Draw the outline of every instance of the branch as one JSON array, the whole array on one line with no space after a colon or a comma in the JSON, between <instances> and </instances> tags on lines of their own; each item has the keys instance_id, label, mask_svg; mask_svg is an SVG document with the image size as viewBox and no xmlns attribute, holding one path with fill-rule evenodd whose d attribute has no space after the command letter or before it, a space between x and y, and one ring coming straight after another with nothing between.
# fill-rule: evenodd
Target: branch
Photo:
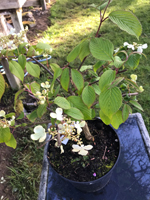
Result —
<instances>
[{"instance_id":1,"label":"branch","mask_svg":"<svg viewBox=\"0 0 150 200\"><path fill-rule=\"evenodd\" d=\"M129 93L128 95L131 96L135 96L139 94L140 93L135 92L137 93ZM122 96L126 96L127 94L122 94Z\"/></svg>"}]
</instances>

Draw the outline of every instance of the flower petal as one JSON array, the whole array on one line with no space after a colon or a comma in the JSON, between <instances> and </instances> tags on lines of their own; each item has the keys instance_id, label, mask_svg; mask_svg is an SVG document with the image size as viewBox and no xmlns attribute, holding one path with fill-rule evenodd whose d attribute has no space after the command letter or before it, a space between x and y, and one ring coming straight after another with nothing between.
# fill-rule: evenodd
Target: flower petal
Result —
<instances>
[{"instance_id":1,"label":"flower petal","mask_svg":"<svg viewBox=\"0 0 150 200\"><path fill-rule=\"evenodd\" d=\"M57 108L56 110L56 114L59 115L61 115L63 112L62 108Z\"/></svg>"},{"instance_id":2,"label":"flower petal","mask_svg":"<svg viewBox=\"0 0 150 200\"><path fill-rule=\"evenodd\" d=\"M5 116L5 112L6 111L2 110L0 112L0 117L4 117Z\"/></svg>"},{"instance_id":3,"label":"flower petal","mask_svg":"<svg viewBox=\"0 0 150 200\"><path fill-rule=\"evenodd\" d=\"M81 148L79 145L75 144L73 144L72 147L74 149L76 149L80 150Z\"/></svg>"},{"instance_id":4,"label":"flower petal","mask_svg":"<svg viewBox=\"0 0 150 200\"><path fill-rule=\"evenodd\" d=\"M77 153L80 155L84 156L88 154L88 151L87 151L83 149L82 149Z\"/></svg>"},{"instance_id":5,"label":"flower petal","mask_svg":"<svg viewBox=\"0 0 150 200\"><path fill-rule=\"evenodd\" d=\"M45 129L40 125L39 125L34 128L34 132L38 134L39 133L45 133Z\"/></svg>"},{"instance_id":6,"label":"flower petal","mask_svg":"<svg viewBox=\"0 0 150 200\"><path fill-rule=\"evenodd\" d=\"M84 150L90 150L94 147L91 145L86 145L85 147L84 145Z\"/></svg>"},{"instance_id":7,"label":"flower petal","mask_svg":"<svg viewBox=\"0 0 150 200\"><path fill-rule=\"evenodd\" d=\"M43 142L46 138L46 134L45 132L44 136L39 139L39 142Z\"/></svg>"},{"instance_id":8,"label":"flower petal","mask_svg":"<svg viewBox=\"0 0 150 200\"><path fill-rule=\"evenodd\" d=\"M50 113L50 117L54 118L58 118L57 117L56 113Z\"/></svg>"}]
</instances>

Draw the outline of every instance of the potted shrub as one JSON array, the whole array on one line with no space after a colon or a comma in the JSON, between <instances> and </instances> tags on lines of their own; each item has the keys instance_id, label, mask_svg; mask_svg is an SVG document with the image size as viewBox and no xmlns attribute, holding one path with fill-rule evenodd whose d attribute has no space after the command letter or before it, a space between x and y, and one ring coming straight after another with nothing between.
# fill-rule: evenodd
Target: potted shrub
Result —
<instances>
[{"instance_id":1,"label":"potted shrub","mask_svg":"<svg viewBox=\"0 0 150 200\"><path fill-rule=\"evenodd\" d=\"M118 27L139 39L142 29L140 22L131 12L125 11L113 11L106 17L106 11L112 0L108 0L103 5L91 5L100 12L100 24L94 37L87 38L80 43L71 51L67 57L67 64L61 67L55 63L50 63L50 70L35 61L51 75L52 81L48 80L44 83L39 84L35 82L23 84L24 88L18 91L15 96L15 107L18 103L20 94L25 91L38 101L38 108L26 117L33 123L37 118L41 118L47 111L50 112L50 119L51 125L48 131L51 136L48 155L51 164L55 170L66 178L72 178L71 182L77 184L77 188L89 191L95 191L105 186L109 180L111 172L107 172L114 167L120 150L119 141L113 129L106 125L111 124L116 130L120 124L125 122L132 111L131 105L143 110L141 106L137 101L136 96L144 90L142 86L138 86L136 82L137 77L134 73L129 77L122 75L129 68L136 68L142 56L143 49L147 48L147 44L142 45L137 43L129 44L126 42L121 46L115 50L113 44L110 40L102 38L100 34L100 29L103 23L108 19L115 23ZM34 56L39 49L42 51L50 51L50 45L40 43L35 46L30 46L27 50L24 44L18 47L19 51L13 52L18 58L18 63L9 61L9 66L12 72L23 81L23 74L22 72L25 67L30 74L36 77L40 76L40 70L38 65L28 64L25 59L27 55L34 60ZM15 147L16 143L8 127L15 128L15 124L14 113L6 115L4 111L0 111L1 121L1 132L3 136L0 142L4 142L9 146ZM34 127L34 132L30 138L43 143L46 138L46 131L39 121L39 125ZM85 61L90 54L97 60L93 66L89 65L84 65ZM79 66L72 66L70 63L76 59L78 56L81 62ZM101 187L97 183L97 179L103 179L103 174L106 179ZM10 56L4 51L0 53L9 60L11 60ZM17 119L21 119L25 116L23 112L18 112L19 116ZM91 166L91 171L87 170L89 176L84 173L89 166ZM98 120L100 119L95 119L96 115L100 117L104 124ZM69 172L72 167L76 177ZM94 183L97 185L90 189ZM19 73L14 69L19 68ZM71 168L66 168L70 164ZM81 185L85 185L82 189ZM84 176L80 177L81 173ZM80 169L78 174L78 168Z\"/></svg>"}]
</instances>

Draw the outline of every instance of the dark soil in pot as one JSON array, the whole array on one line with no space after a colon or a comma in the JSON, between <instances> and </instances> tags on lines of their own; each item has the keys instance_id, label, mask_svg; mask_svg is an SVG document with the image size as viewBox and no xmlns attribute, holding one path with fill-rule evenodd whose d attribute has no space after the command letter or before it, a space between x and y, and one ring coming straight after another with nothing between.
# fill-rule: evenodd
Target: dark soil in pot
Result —
<instances>
[{"instance_id":1,"label":"dark soil in pot","mask_svg":"<svg viewBox=\"0 0 150 200\"><path fill-rule=\"evenodd\" d=\"M72 144L75 144L75 142L71 141L68 142L67 145L63 145L64 150L64 154L60 154L60 148L55 147L55 141L50 141L48 149L48 157L51 164L55 171L64 177L71 180L81 182L86 182L95 180L101 177L107 173L114 165L116 161L119 154L119 141L117 136L115 132L111 127L104 124L101 120L97 119L98 120L88 121L88 125L91 132L94 137L94 141L87 141L85 138L83 133L82 132L81 136L83 139L83 144L86 145L90 144L93 145L93 149L89 151L88 155L86 156L82 156L77 153L72 152Z\"/></svg>"}]
</instances>

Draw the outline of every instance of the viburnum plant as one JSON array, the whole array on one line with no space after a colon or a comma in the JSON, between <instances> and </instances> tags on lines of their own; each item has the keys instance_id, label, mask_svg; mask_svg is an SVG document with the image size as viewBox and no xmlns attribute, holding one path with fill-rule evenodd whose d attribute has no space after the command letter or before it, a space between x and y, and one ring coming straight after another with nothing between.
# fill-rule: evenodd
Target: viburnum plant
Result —
<instances>
[{"instance_id":1,"label":"viburnum plant","mask_svg":"<svg viewBox=\"0 0 150 200\"><path fill-rule=\"evenodd\" d=\"M63 146L69 140L73 140L75 143L72 151L85 156L92 147L91 145L84 146L80 136L81 132L83 131L87 140L92 140L93 138L87 125L86 120L92 120L98 115L106 125L110 124L117 129L121 123L125 122L132 111L131 105L139 109L143 110L137 99L137 95L145 90L137 84L137 75L133 74L128 78L122 74L128 70L137 68L141 58L143 57L143 49L147 49L147 44L140 44L136 43L130 44L126 42L115 50L113 44L110 40L102 38L100 31L102 24L109 20L116 24L120 29L134 36L138 39L142 32L142 28L140 23L136 16L129 11L114 11L107 15L105 15L111 0L109 0L104 3L99 5L91 4L92 7L99 11L100 15L100 22L96 34L92 37L85 38L71 51L67 57L67 64L61 67L55 63L50 63L50 70L37 61L34 56L38 54L37 52L44 53L49 53L51 49L49 45L40 43L34 46L29 46L27 43L19 44L15 50L4 49L1 51L0 58L7 58L9 62L9 67L12 73L18 77L23 83L23 88L16 93L15 98L15 109L19 99L19 95L25 91L38 102L38 108L26 116L33 124L37 118L41 118L48 110L50 117L51 127L47 130L51 135L51 139L56 140L56 146L60 148L63 154ZM9 146L16 147L15 140L9 130L19 126L23 126L27 124L15 125L13 116L21 115L16 119L22 119L24 115L21 106L20 112L6 115L4 111L1 111L0 126L0 142L4 142ZM39 84L35 81L25 85L23 81L25 68L32 76L40 78L40 66L44 68L52 77L44 83ZM42 142L46 139L46 131L40 123L34 128L34 132L30 138ZM83 65L88 56L93 56L96 61L94 65ZM79 66L72 66L71 62L78 58L81 62ZM26 61L27 56L36 62L36 64ZM13 57L18 57L18 63L12 60Z\"/></svg>"}]
</instances>

